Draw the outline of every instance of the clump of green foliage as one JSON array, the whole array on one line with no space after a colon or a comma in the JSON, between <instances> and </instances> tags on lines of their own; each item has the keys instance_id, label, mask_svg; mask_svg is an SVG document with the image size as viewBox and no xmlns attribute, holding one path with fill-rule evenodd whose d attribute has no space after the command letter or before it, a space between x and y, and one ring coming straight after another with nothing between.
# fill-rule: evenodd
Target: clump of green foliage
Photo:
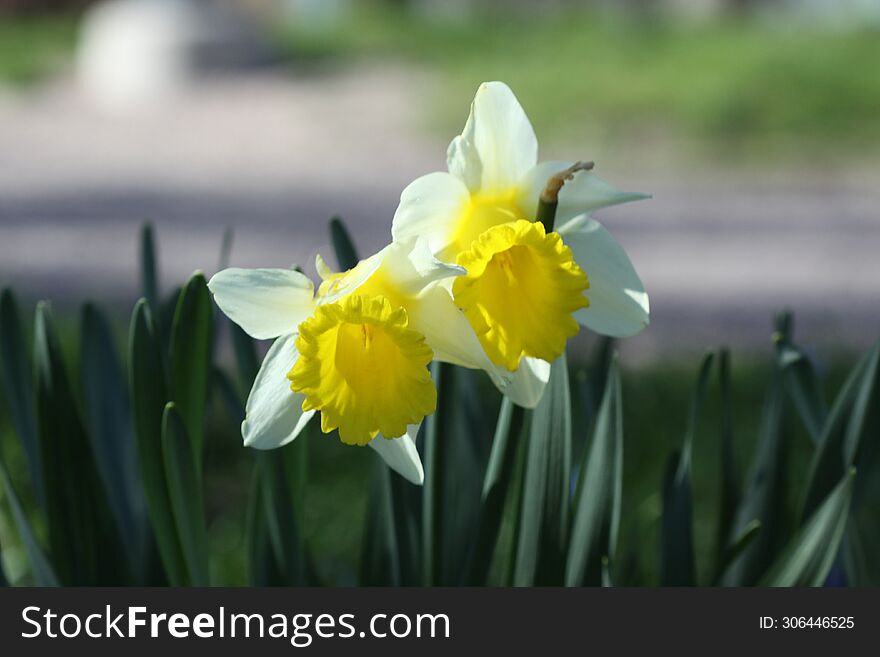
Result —
<instances>
[{"instance_id":1,"label":"clump of green foliage","mask_svg":"<svg viewBox=\"0 0 880 657\"><path fill-rule=\"evenodd\" d=\"M570 368L564 355L552 367L547 392L535 410L520 409L488 388L481 374L446 365L433 366L440 401L417 441L427 473L423 488L408 483L367 450L340 446L314 428L283 449L254 453L237 477L250 479L243 516L224 513L230 486L217 482L218 423L234 435L244 414L244 401L259 367L257 344L216 312L201 273L167 295L160 294L152 229L146 226L141 243L143 296L132 312L125 359L118 358L109 321L93 303L83 306L74 359L67 359L48 303L36 305L31 357L17 300L9 289L0 296L0 373L5 407L16 441L0 450L0 486L11 519L0 540L26 554L27 570L9 578L0 566L0 582L52 585L360 584L365 585L768 585L877 584L880 579L875 555L880 544L880 342L870 349L847 375L828 405L824 383L809 357L793 340L790 315L779 318L762 391L763 406L746 475L738 468L741 429L727 350L705 354L696 371L688 414L665 413L654 428L638 421L646 404L626 405L625 389L644 402L645 391L623 383L612 341L601 341L587 366ZM679 435L652 493L658 503L659 541L645 542L655 520L634 507L623 462L657 458L653 438L672 431ZM334 540L357 541L354 564L327 559L326 540L310 535L309 525L337 525ZM313 461L315 446L334 444L360 467L327 472L327 462ZM357 260L356 250L342 223L334 219L331 232L341 269ZM366 508L363 531L333 516L340 508ZM713 441L718 460L694 459L706 439ZM805 435L807 459L794 458L792 436ZM231 369L218 357L224 344L234 356ZM242 536L241 551L215 537ZM706 409L712 403L719 409L708 428ZM718 505L707 514L704 506L710 497ZM21 467L9 472L9 453Z\"/></svg>"}]
</instances>

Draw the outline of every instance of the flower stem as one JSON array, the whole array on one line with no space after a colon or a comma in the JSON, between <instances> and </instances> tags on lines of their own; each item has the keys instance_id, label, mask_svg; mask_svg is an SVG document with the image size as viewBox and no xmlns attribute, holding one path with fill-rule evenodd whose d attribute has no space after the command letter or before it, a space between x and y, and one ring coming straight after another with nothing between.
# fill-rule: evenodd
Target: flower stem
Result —
<instances>
[{"instance_id":1,"label":"flower stem","mask_svg":"<svg viewBox=\"0 0 880 657\"><path fill-rule=\"evenodd\" d=\"M553 231L558 203L558 195L566 181L572 180L577 171L588 171L593 169L594 165L593 161L585 162L579 161L566 169L557 173L550 177L540 197L536 214L536 220L542 223L548 233Z\"/></svg>"}]
</instances>

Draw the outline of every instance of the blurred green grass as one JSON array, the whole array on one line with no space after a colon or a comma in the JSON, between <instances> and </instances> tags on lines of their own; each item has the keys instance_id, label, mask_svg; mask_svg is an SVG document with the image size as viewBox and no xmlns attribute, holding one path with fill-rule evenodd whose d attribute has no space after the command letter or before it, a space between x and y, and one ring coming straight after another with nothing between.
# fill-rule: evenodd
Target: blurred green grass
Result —
<instances>
[{"instance_id":1,"label":"blurred green grass","mask_svg":"<svg viewBox=\"0 0 880 657\"><path fill-rule=\"evenodd\" d=\"M465 20L430 20L416 13L390 9L386 5L364 3L359 10L332 27L310 28L291 24L281 30L280 42L294 60L353 60L371 57L412 62L436 73L439 81L434 93L419 99L432 114L433 125L447 134L455 134L463 124L469 101L479 82L497 78L510 84L527 110L540 136L553 139L588 138L601 145L639 142L644 137L700 154L756 160L768 156L792 157L805 154L865 153L880 140L880 76L868 73L880 57L880 39L876 29L836 29L752 20L719 19L706 22L677 21L654 14L599 13L573 9L550 11L477 13Z\"/></svg>"},{"instance_id":2,"label":"blurred green grass","mask_svg":"<svg viewBox=\"0 0 880 657\"><path fill-rule=\"evenodd\" d=\"M20 17L0 16L0 83L16 87L32 83L57 70L69 60L72 54L76 38L76 16L64 13L59 15L33 15Z\"/></svg>"},{"instance_id":3,"label":"blurred green grass","mask_svg":"<svg viewBox=\"0 0 880 657\"><path fill-rule=\"evenodd\" d=\"M653 146L678 153L753 163L763 160L870 156L880 139L880 76L870 74L874 63L880 60L880 35L875 27L834 28L753 18L682 21L654 12L628 14L569 8L541 11L479 11L460 19L432 17L384 3L361 2L337 21L317 25L293 20L276 25L275 41L283 58L296 70L330 68L369 61L384 65L410 65L430 73L436 83L426 95L422 85L414 101L422 104L427 126L445 135L455 134L463 124L469 101L480 81L502 79L513 87L543 139L559 141L571 139L588 140L601 154L649 140ZM72 56L76 35L76 16L69 14L0 18L0 84L23 86L63 67Z\"/></svg>"}]
</instances>

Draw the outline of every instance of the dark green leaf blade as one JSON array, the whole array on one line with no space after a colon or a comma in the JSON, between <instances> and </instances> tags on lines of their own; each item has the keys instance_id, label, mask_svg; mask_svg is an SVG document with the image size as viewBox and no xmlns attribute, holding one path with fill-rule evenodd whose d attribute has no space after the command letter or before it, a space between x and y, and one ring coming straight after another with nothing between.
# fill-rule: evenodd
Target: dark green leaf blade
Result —
<instances>
[{"instance_id":1,"label":"dark green leaf blade","mask_svg":"<svg viewBox=\"0 0 880 657\"><path fill-rule=\"evenodd\" d=\"M131 322L129 348L130 358L130 383L135 441L148 512L158 549L170 585L182 585L186 579L186 571L171 508L162 447L162 419L167 399L167 385L164 371L162 351L147 300L141 299L135 306Z\"/></svg>"},{"instance_id":2,"label":"dark green leaf blade","mask_svg":"<svg viewBox=\"0 0 880 657\"><path fill-rule=\"evenodd\" d=\"M35 325L34 356L38 427L44 476L51 556L62 583L76 585L94 585L104 583L121 583L122 552L105 497L101 493L98 473L91 447L73 398L69 380L48 304L42 302L37 305Z\"/></svg>"},{"instance_id":3,"label":"dark green leaf blade","mask_svg":"<svg viewBox=\"0 0 880 657\"><path fill-rule=\"evenodd\" d=\"M740 482L736 460L733 422L734 412L732 398L730 366L730 352L726 349L721 349L719 355L719 381L721 401L721 429L720 433L721 473L720 510L716 541L716 571L720 574L726 566L726 560L729 554L728 543L732 534L737 509L741 499Z\"/></svg>"},{"instance_id":4,"label":"dark green leaf blade","mask_svg":"<svg viewBox=\"0 0 880 657\"><path fill-rule=\"evenodd\" d=\"M594 427L592 439L582 457L566 566L565 581L566 586L603 585L603 562L606 566L604 572L608 573L613 562L620 515L622 485L623 431L620 380L616 358L613 358L609 367L605 390Z\"/></svg>"},{"instance_id":5,"label":"dark green leaf blade","mask_svg":"<svg viewBox=\"0 0 880 657\"><path fill-rule=\"evenodd\" d=\"M235 323L228 321L237 370L239 385L243 394L246 397L252 386L260 367L255 341L249 336Z\"/></svg>"},{"instance_id":6,"label":"dark green leaf blade","mask_svg":"<svg viewBox=\"0 0 880 657\"><path fill-rule=\"evenodd\" d=\"M154 231L151 223L147 222L141 226L140 249L141 281L143 296L149 304L152 311L156 313L159 309L159 292L157 260Z\"/></svg>"},{"instance_id":7,"label":"dark green leaf blade","mask_svg":"<svg viewBox=\"0 0 880 657\"><path fill-rule=\"evenodd\" d=\"M570 508L569 495L571 464L571 409L567 361L564 353L551 367L550 377L544 394L532 414L526 461L513 582L516 587L560 583L564 578L565 557L568 541Z\"/></svg>"},{"instance_id":8,"label":"dark green leaf blade","mask_svg":"<svg viewBox=\"0 0 880 657\"><path fill-rule=\"evenodd\" d=\"M181 292L175 312L172 328L170 351L170 396L184 420L193 451L193 457L197 468L201 470L204 436L203 425L211 372L213 324L213 310L210 292L203 274L197 272L191 278Z\"/></svg>"},{"instance_id":9,"label":"dark green leaf blade","mask_svg":"<svg viewBox=\"0 0 880 657\"><path fill-rule=\"evenodd\" d=\"M392 473L385 463L377 460L369 497L367 522L363 540L360 568L360 584L366 586L400 586L402 582L401 575L399 549L394 519L394 509L391 488L391 479Z\"/></svg>"},{"instance_id":10,"label":"dark green leaf blade","mask_svg":"<svg viewBox=\"0 0 880 657\"><path fill-rule=\"evenodd\" d=\"M113 345L113 339L107 320L94 305L86 304L83 309L81 324L81 375L84 410L97 466L107 498L121 537L126 545L130 568L134 572L138 572L145 561L148 535L143 495L137 470L137 458L132 430L130 408L125 381Z\"/></svg>"},{"instance_id":11,"label":"dark green leaf blade","mask_svg":"<svg viewBox=\"0 0 880 657\"><path fill-rule=\"evenodd\" d=\"M789 335L777 334L776 347L778 366L783 373L785 387L808 433L815 442L819 442L827 417L827 407L817 374L811 360L803 350L791 342Z\"/></svg>"},{"instance_id":12,"label":"dark green leaf blade","mask_svg":"<svg viewBox=\"0 0 880 657\"><path fill-rule=\"evenodd\" d=\"M761 581L762 586L822 586L827 578L839 550L849 518L849 508L852 497L855 474L854 469L843 478L811 516L782 553Z\"/></svg>"},{"instance_id":13,"label":"dark green leaf blade","mask_svg":"<svg viewBox=\"0 0 880 657\"><path fill-rule=\"evenodd\" d=\"M726 545L716 567L716 573L712 580L715 585L727 569L752 543L760 531L761 525L760 520L754 520L747 525L739 536L734 537L733 541L728 545Z\"/></svg>"},{"instance_id":14,"label":"dark green leaf blade","mask_svg":"<svg viewBox=\"0 0 880 657\"><path fill-rule=\"evenodd\" d=\"M347 270L356 266L359 260L357 251L346 227L341 218L337 217L333 217L329 224L330 237L336 254L338 265L341 270Z\"/></svg>"},{"instance_id":15,"label":"dark green leaf blade","mask_svg":"<svg viewBox=\"0 0 880 657\"><path fill-rule=\"evenodd\" d=\"M0 459L0 485L9 504L13 518L19 533L29 561L34 582L37 586L50 587L60 586L60 582L33 531L18 497L14 489L4 463Z\"/></svg>"},{"instance_id":16,"label":"dark green leaf blade","mask_svg":"<svg viewBox=\"0 0 880 657\"><path fill-rule=\"evenodd\" d=\"M289 445L282 448L257 454L257 459L262 461L258 470L262 486L260 497L264 505L264 515L277 576L275 583L288 586L303 586L309 584L309 562L302 530L304 497L306 486L307 437L303 435Z\"/></svg>"},{"instance_id":17,"label":"dark green leaf blade","mask_svg":"<svg viewBox=\"0 0 880 657\"><path fill-rule=\"evenodd\" d=\"M2 376L3 388L13 427L20 441L26 457L32 484L41 503L45 505L45 499L39 441L37 432L36 409L33 394L33 379L31 365L27 357L29 351L22 331L17 302L11 290L5 288L0 295L0 365L2 365Z\"/></svg>"},{"instance_id":18,"label":"dark green leaf blade","mask_svg":"<svg viewBox=\"0 0 880 657\"><path fill-rule=\"evenodd\" d=\"M661 552L661 584L665 586L694 586L696 579L696 568L693 543L693 503L691 489L691 454L699 416L705 397L714 356L708 352L701 363L687 427L681 451L670 459L667 465L664 483Z\"/></svg>"},{"instance_id":19,"label":"dark green leaf blade","mask_svg":"<svg viewBox=\"0 0 880 657\"><path fill-rule=\"evenodd\" d=\"M252 586L269 586L278 581L277 568L274 562L275 554L271 547L267 522L265 517L266 507L262 498L263 492L262 473L263 463L260 459L256 459L249 494L246 514L245 541L246 560L248 580Z\"/></svg>"},{"instance_id":20,"label":"dark green leaf blade","mask_svg":"<svg viewBox=\"0 0 880 657\"><path fill-rule=\"evenodd\" d=\"M787 445L783 424L783 395L782 384L778 371L770 384L762 413L758 442L733 528L733 534L740 535L749 524L756 520L761 523L762 530L738 558L732 561L721 581L726 586L754 585L761 573L766 570L784 541L786 509Z\"/></svg>"},{"instance_id":21,"label":"dark green leaf blade","mask_svg":"<svg viewBox=\"0 0 880 657\"><path fill-rule=\"evenodd\" d=\"M503 518L504 507L512 481L518 445L518 438L522 430L524 410L505 397L502 402L496 425L488 466L484 477L476 539L471 549L468 561L468 572L464 582L469 586L486 585L493 554L496 547Z\"/></svg>"},{"instance_id":22,"label":"dark green leaf blade","mask_svg":"<svg viewBox=\"0 0 880 657\"><path fill-rule=\"evenodd\" d=\"M436 362L431 364L432 378L437 388L437 410L425 420L425 431L423 444L425 477L422 494L422 541L421 545L422 582L424 586L438 585L443 579L442 562L444 529L442 525L443 515L443 491L445 460L444 455L443 442L450 430L449 425L451 419L454 371L450 365Z\"/></svg>"},{"instance_id":23,"label":"dark green leaf blade","mask_svg":"<svg viewBox=\"0 0 880 657\"><path fill-rule=\"evenodd\" d=\"M870 420L880 414L880 394L880 342L877 342L854 368L834 402L823 431L811 465L800 518L804 519L814 511L851 466L855 465L866 436L872 437L876 443L878 439L876 435L870 436L873 424Z\"/></svg>"},{"instance_id":24,"label":"dark green leaf blade","mask_svg":"<svg viewBox=\"0 0 880 657\"><path fill-rule=\"evenodd\" d=\"M194 453L183 418L173 402L169 402L165 408L162 423L162 445L172 513L188 573L188 583L197 586L208 586L208 565L207 536L200 474L194 458Z\"/></svg>"}]
</instances>

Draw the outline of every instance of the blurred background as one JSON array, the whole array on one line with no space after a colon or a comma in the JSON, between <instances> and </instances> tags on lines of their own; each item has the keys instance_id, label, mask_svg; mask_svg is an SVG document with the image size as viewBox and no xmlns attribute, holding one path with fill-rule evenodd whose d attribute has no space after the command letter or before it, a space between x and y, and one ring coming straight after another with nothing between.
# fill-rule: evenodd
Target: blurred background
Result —
<instances>
[{"instance_id":1,"label":"blurred background","mask_svg":"<svg viewBox=\"0 0 880 657\"><path fill-rule=\"evenodd\" d=\"M880 318L880 229L877 149L880 137L880 3L875 0L668 0L505 2L489 0L247 0L117 0L108 2L0 0L0 280L32 295L64 303L88 293L130 304L137 292L133 264L136 227L144 218L154 220L163 243L165 273L177 281L198 268L213 272L224 227L234 227L233 265L311 267L316 251L327 251L325 221L332 213L344 216L365 254L384 245L399 193L416 176L445 167L445 145L462 127L478 83L497 78L511 84L536 126L543 159L593 159L601 176L622 188L654 193L653 201L605 211L598 215L628 249L652 296L653 325L626 349L647 356L720 341L751 346L766 343L772 313L785 306L796 311L805 341L862 347L876 337Z\"/></svg>"},{"instance_id":2,"label":"blurred background","mask_svg":"<svg viewBox=\"0 0 880 657\"><path fill-rule=\"evenodd\" d=\"M62 322L88 297L111 309L122 333L139 290L136 241L140 224L150 219L158 232L163 284L179 284L196 268L212 274L218 267L224 230L235 229L230 261L234 266L302 266L311 274L316 252L332 257L326 226L331 215L343 216L364 256L387 243L400 190L418 175L445 168L445 145L461 130L478 83L500 78L513 88L534 123L543 159L594 159L599 175L622 189L651 192L654 200L601 211L597 216L625 246L651 294L652 326L622 345L625 395L633 422L627 425L627 508L656 519L663 457L680 438L697 364L695 353L722 343L732 346L742 452L751 444L769 364L773 315L786 308L795 312L798 341L815 347L819 367L832 390L845 366L880 334L880 162L880 3L876 0L594 0L590 1L410 0L0 0L0 281L28 301L51 298ZM309 535L342 564L357 548L363 509L348 510L344 502L367 488L358 453L316 439L317 482L335 494L314 497ZM240 498L248 485L235 427L221 416L214 419L216 461L227 464L212 486L215 523L211 534L234 555ZM695 488L712 486L712 471L696 468ZM590 352L590 336L578 337L573 360ZM695 462L717 456L697 443Z\"/></svg>"}]
</instances>

